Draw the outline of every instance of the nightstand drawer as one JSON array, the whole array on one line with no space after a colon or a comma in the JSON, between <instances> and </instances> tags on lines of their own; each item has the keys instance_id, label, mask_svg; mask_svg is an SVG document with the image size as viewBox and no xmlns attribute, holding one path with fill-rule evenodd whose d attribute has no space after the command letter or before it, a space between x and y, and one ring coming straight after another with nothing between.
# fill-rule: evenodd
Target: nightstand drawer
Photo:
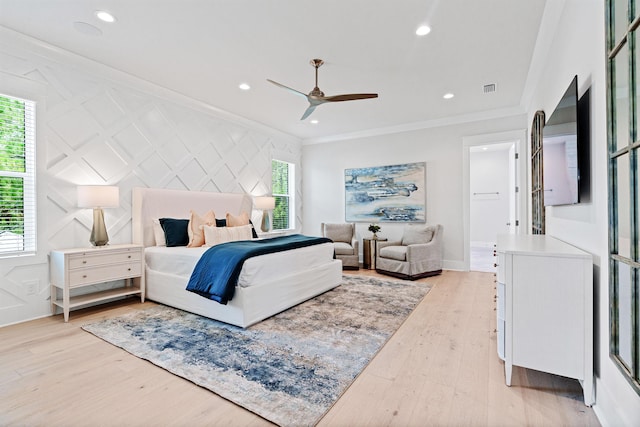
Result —
<instances>
[{"instance_id":1,"label":"nightstand drawer","mask_svg":"<svg viewBox=\"0 0 640 427\"><path fill-rule=\"evenodd\" d=\"M134 262L114 265L107 265L84 269L80 268L69 271L69 287L71 288L95 283L99 283L133 277L142 275L142 264L138 261Z\"/></svg>"},{"instance_id":2,"label":"nightstand drawer","mask_svg":"<svg viewBox=\"0 0 640 427\"><path fill-rule=\"evenodd\" d=\"M138 249L132 250L112 251L103 253L98 250L75 254L69 256L69 269L73 269L89 267L97 267L112 264L120 264L135 261L140 261L142 257L142 252Z\"/></svg>"}]
</instances>

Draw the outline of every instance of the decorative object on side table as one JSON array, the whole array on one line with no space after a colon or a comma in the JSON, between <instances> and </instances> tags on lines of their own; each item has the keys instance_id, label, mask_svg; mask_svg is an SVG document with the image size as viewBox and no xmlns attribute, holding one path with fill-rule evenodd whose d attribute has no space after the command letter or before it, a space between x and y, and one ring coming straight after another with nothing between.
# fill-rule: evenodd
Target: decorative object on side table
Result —
<instances>
[{"instance_id":1,"label":"decorative object on side table","mask_svg":"<svg viewBox=\"0 0 640 427\"><path fill-rule=\"evenodd\" d=\"M77 186L77 191L78 207L85 208L93 208L93 226L90 238L90 243L94 246L103 246L107 244L109 240L104 220L103 208L113 208L119 206L119 188L115 186L93 185Z\"/></svg>"},{"instance_id":2,"label":"decorative object on side table","mask_svg":"<svg viewBox=\"0 0 640 427\"><path fill-rule=\"evenodd\" d=\"M275 207L275 198L270 196L260 196L254 198L254 202L256 210L262 210L262 216L261 229L263 232L267 232L271 231L272 224L271 222L270 213Z\"/></svg>"},{"instance_id":3,"label":"decorative object on side table","mask_svg":"<svg viewBox=\"0 0 640 427\"><path fill-rule=\"evenodd\" d=\"M381 229L381 227L379 225L375 224L370 224L367 230L373 233L373 240L377 240L378 238L377 234Z\"/></svg>"}]
</instances>

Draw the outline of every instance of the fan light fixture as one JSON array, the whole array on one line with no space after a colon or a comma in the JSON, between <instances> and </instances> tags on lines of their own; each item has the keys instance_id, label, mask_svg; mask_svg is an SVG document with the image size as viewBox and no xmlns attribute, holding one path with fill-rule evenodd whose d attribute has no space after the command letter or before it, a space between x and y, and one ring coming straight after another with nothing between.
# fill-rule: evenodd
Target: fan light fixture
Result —
<instances>
[{"instance_id":1,"label":"fan light fixture","mask_svg":"<svg viewBox=\"0 0 640 427\"><path fill-rule=\"evenodd\" d=\"M240 89L246 91L251 89L250 85L246 83L242 83L238 86L239 88Z\"/></svg>"},{"instance_id":2,"label":"fan light fixture","mask_svg":"<svg viewBox=\"0 0 640 427\"><path fill-rule=\"evenodd\" d=\"M266 80L273 84L289 91L295 94L306 98L309 103L308 107L301 118L302 121L307 118L315 109L319 105L330 102L336 102L357 100L373 98L377 98L378 94L373 93L347 94L327 96L318 88L318 68L324 64L323 59L313 59L309 62L315 69L315 86L312 91L307 94L301 92L269 79Z\"/></svg>"}]
</instances>

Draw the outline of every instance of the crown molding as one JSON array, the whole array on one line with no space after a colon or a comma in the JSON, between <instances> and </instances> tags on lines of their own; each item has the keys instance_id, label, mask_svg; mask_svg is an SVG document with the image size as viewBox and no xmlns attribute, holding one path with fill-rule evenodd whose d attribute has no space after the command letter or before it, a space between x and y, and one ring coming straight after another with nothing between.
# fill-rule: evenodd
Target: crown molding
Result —
<instances>
[{"instance_id":1,"label":"crown molding","mask_svg":"<svg viewBox=\"0 0 640 427\"><path fill-rule=\"evenodd\" d=\"M302 145L310 145L363 138L391 134L448 126L460 124L523 115L527 112L520 106L490 110L475 113L417 122L413 122L400 125L371 129L343 134L312 138L302 140Z\"/></svg>"}]
</instances>

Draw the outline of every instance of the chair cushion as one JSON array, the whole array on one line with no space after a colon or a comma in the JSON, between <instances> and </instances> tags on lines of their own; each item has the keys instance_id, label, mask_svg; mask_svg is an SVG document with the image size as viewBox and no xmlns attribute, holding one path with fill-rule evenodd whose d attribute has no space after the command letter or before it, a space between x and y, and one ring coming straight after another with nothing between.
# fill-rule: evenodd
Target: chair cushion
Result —
<instances>
[{"instance_id":1,"label":"chair cushion","mask_svg":"<svg viewBox=\"0 0 640 427\"><path fill-rule=\"evenodd\" d=\"M407 250L406 246L387 246L382 248L381 248L379 252L379 256L383 258L392 259L402 261L406 261L406 256Z\"/></svg>"},{"instance_id":2,"label":"chair cushion","mask_svg":"<svg viewBox=\"0 0 640 427\"><path fill-rule=\"evenodd\" d=\"M325 224L325 236L335 242L342 242L350 244L353 237L353 228L351 224Z\"/></svg>"},{"instance_id":3,"label":"chair cushion","mask_svg":"<svg viewBox=\"0 0 640 427\"><path fill-rule=\"evenodd\" d=\"M414 244L429 243L432 239L436 230L435 226L413 225L407 225L404 229L402 240L402 245L409 245Z\"/></svg>"},{"instance_id":4,"label":"chair cushion","mask_svg":"<svg viewBox=\"0 0 640 427\"><path fill-rule=\"evenodd\" d=\"M334 246L335 254L338 255L354 255L354 249L350 244L342 242L334 242Z\"/></svg>"}]
</instances>

